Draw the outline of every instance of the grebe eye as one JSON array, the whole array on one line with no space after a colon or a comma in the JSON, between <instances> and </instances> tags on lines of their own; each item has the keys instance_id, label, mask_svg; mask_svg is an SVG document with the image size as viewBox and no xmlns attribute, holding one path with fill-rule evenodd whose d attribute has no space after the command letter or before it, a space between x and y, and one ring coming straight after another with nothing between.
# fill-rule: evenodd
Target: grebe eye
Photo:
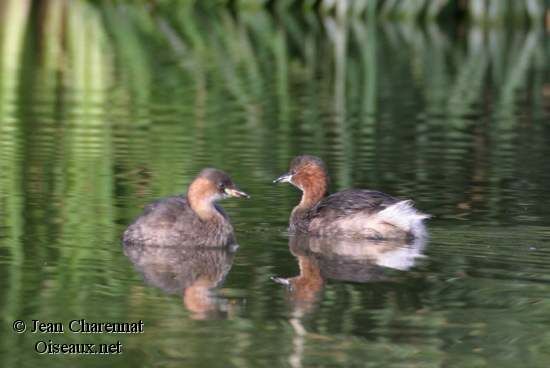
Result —
<instances>
[{"instance_id":1,"label":"grebe eye","mask_svg":"<svg viewBox=\"0 0 550 368\"><path fill-rule=\"evenodd\" d=\"M220 182L217 186L219 190L224 190L225 188L225 187L224 183Z\"/></svg>"}]
</instances>

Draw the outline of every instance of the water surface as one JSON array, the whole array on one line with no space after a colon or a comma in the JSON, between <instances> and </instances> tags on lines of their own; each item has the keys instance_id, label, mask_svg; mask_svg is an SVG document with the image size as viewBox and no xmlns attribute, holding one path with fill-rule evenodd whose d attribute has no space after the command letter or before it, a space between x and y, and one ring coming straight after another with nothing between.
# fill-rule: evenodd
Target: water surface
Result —
<instances>
[{"instance_id":1,"label":"water surface","mask_svg":"<svg viewBox=\"0 0 550 368\"><path fill-rule=\"evenodd\" d=\"M84 2L41 2L9 1L2 5L0 66L0 306L3 328L0 333L0 363L1 367L70 366L257 367L261 366L546 367L550 359L550 169L550 113L549 46L546 31L535 27L487 27L371 22L360 19L306 16L252 9L236 14L219 9L208 14L186 8L170 13L134 6L94 5ZM270 184L301 152L323 156L330 170L332 191L363 186L414 200L418 208L434 216L428 223L429 238L409 267L362 274L362 264L330 258L331 277L324 277L308 300L297 300L288 288L270 279L299 276L304 262L318 262L319 255L295 251L285 231L289 212L300 196L294 188ZM224 267L212 282L218 285L207 311L184 301L177 269L152 274L125 255L119 240L122 232L147 203L164 196L184 192L191 179L206 165L225 169L253 199L222 202L236 229L239 247L234 253L214 255ZM10 328L14 319L66 322L82 318L93 321L144 321L145 333L137 335L17 334ZM70 342L123 343L122 356L43 356L32 351L35 343L42 338ZM356 266L361 279L341 274Z\"/></svg>"}]
</instances>

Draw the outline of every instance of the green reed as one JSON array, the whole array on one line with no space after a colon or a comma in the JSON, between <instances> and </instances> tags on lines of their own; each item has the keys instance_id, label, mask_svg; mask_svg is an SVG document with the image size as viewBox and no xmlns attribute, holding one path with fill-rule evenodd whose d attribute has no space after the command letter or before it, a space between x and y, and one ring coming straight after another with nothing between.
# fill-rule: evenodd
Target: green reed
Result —
<instances>
[{"instance_id":1,"label":"green reed","mask_svg":"<svg viewBox=\"0 0 550 368\"><path fill-rule=\"evenodd\" d=\"M289 157L302 152L317 153L338 164L334 168L335 187L347 187L356 182L367 182L374 187L384 185L397 195L415 192L408 182L422 183L428 192L437 193L442 181L458 189L440 200L487 208L494 217L513 207L500 185L472 191L466 182L502 182L512 170L534 187L548 185L520 163L547 149L542 125L526 128L522 115L543 115L545 75L549 48L542 29L535 24L516 32L496 26L471 25L462 37L453 38L437 23L393 22L375 21L378 17L433 17L451 10L451 1L382 2L358 2L346 9L334 2L321 2L322 16L316 14L316 2L303 1L304 11L296 16L290 1L268 10L263 2L242 2L236 17L226 7L211 7L191 2L175 8L160 0L156 9L121 1L102 3L79 1L32 2L12 0L1 3L0 94L0 152L3 173L0 177L2 227L6 229L0 244L11 256L7 287L1 291L5 318L14 319L22 304L20 291L32 289L42 305L35 309L51 314L65 306L56 301L68 288L81 303L76 315L101 314L102 305L84 303L95 291L78 285L116 285L111 262L99 264L102 276L81 273L83 263L93 258L118 259L122 256L116 243L123 226L113 227L113 222L127 223L150 198L180 192L193 174L204 164L221 163L236 177L272 177L271 167L284 167ZM527 1L520 6L507 2L496 10L493 2L470 2L472 18L483 20L513 12L539 18L538 1ZM128 295L128 306L120 306L122 314L152 308L139 302L141 290L126 290L122 284L119 293ZM428 117L403 122L396 111L407 108L402 101L414 101ZM235 355L255 342L245 326L237 340ZM439 162L430 162L431 150L454 140L464 141L463 146L443 148ZM469 117L477 105L486 105L491 121L478 121ZM25 198L39 198L41 211L24 214ZM329 286L326 300L345 299L358 306L357 294L333 295ZM248 157L259 157L257 168L249 173L239 164ZM246 152L236 148L228 135L252 143ZM44 291L39 280L53 270L59 271ZM415 167L416 178L400 176L401 166ZM34 253L51 261L48 266L25 259ZM169 106L182 121L171 121L171 116L156 115ZM353 326L353 311L342 317L345 332ZM18 267L26 260L35 267L35 274L26 274ZM24 119L21 106L43 106ZM50 250L34 247L35 240L55 242ZM66 246L71 243L85 243L94 238L94 248ZM131 198L122 209L117 200L117 192ZM241 113L219 119L221 111L236 109ZM157 67L165 70L166 80L154 80ZM368 162L368 170L354 170L357 162ZM174 347L189 354L202 347ZM165 312L177 316L176 306L170 304ZM58 138L53 146L45 139L53 133ZM252 310L258 322L266 311ZM43 22L31 23L32 15L44 17ZM259 287L263 281L256 278L246 281ZM525 106L514 102L518 95L524 96ZM284 339L269 341L284 348ZM181 320L182 329L189 328L190 321ZM396 173L391 177L384 176L389 167ZM456 169L458 159L469 164ZM15 366L13 362L2 361L2 366ZM517 140L525 140L529 145L517 145ZM35 48L32 40L38 40L41 48ZM391 322L392 314L382 318ZM266 257L276 257L266 250Z\"/></svg>"},{"instance_id":2,"label":"green reed","mask_svg":"<svg viewBox=\"0 0 550 368\"><path fill-rule=\"evenodd\" d=\"M215 12L216 8L232 6L242 10L261 9L271 5L279 10L292 8L304 12L318 12L324 15L332 15L336 14L357 17L372 14L385 18L406 20L446 18L467 18L477 23L498 23L507 22L530 21L541 23L545 16L546 8L544 0L527 0L523 1L509 0L471 0L467 1L449 0L279 0L272 2L264 0L240 0L233 2L226 0L200 2L195 0L174 1L170 0L143 1L143 3L166 9L182 6L198 6L210 12Z\"/></svg>"}]
</instances>

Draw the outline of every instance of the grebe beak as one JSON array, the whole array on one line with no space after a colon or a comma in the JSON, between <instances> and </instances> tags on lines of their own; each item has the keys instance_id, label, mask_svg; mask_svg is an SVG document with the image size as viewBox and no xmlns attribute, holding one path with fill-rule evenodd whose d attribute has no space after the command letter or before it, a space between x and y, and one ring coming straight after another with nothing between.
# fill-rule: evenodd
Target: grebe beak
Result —
<instances>
[{"instance_id":1,"label":"grebe beak","mask_svg":"<svg viewBox=\"0 0 550 368\"><path fill-rule=\"evenodd\" d=\"M292 174L288 173L285 173L273 181L273 183L283 183L288 182L290 183L292 178Z\"/></svg>"},{"instance_id":2,"label":"grebe beak","mask_svg":"<svg viewBox=\"0 0 550 368\"><path fill-rule=\"evenodd\" d=\"M288 287L290 286L290 282L289 279L285 278L283 278L271 276L270 279L274 282Z\"/></svg>"},{"instance_id":3,"label":"grebe beak","mask_svg":"<svg viewBox=\"0 0 550 368\"><path fill-rule=\"evenodd\" d=\"M250 196L246 193L235 188L225 188L225 193L231 197L242 198L250 198Z\"/></svg>"}]
</instances>

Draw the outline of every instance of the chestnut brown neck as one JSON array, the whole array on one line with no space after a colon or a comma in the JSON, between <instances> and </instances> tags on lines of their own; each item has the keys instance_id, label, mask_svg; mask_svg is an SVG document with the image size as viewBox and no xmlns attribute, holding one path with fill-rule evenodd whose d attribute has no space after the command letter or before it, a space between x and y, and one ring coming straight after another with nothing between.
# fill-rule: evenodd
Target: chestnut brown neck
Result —
<instances>
[{"instance_id":1,"label":"chestnut brown neck","mask_svg":"<svg viewBox=\"0 0 550 368\"><path fill-rule=\"evenodd\" d=\"M301 200L297 207L302 210L306 210L311 208L319 202L325 195L327 191L327 177L325 173L319 172L314 175L310 175L302 182L300 187L303 192Z\"/></svg>"},{"instance_id":2,"label":"chestnut brown neck","mask_svg":"<svg viewBox=\"0 0 550 368\"><path fill-rule=\"evenodd\" d=\"M212 220L221 217L218 211L215 207L214 202L215 194L211 184L207 179L201 178L196 178L191 184L187 193L187 199L192 210L203 220Z\"/></svg>"}]
</instances>

